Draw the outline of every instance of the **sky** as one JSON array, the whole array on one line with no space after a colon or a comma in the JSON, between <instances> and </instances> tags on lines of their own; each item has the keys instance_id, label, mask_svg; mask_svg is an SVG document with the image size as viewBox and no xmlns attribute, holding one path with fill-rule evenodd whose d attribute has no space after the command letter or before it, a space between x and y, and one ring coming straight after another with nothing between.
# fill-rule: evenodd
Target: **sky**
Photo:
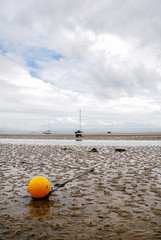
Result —
<instances>
[{"instance_id":1,"label":"sky","mask_svg":"<svg viewBox=\"0 0 161 240\"><path fill-rule=\"evenodd\" d=\"M49 128L54 132L71 132L79 129L79 113L81 109L81 127L84 132L108 132L161 131L161 0L155 0L88 0L84 1L74 0L0 0L0 131L44 131Z\"/></svg>"}]
</instances>

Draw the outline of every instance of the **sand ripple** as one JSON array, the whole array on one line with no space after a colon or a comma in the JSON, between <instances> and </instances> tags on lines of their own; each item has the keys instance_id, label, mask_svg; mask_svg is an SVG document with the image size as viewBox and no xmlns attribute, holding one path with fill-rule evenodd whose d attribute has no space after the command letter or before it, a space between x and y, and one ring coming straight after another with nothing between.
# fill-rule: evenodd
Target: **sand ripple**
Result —
<instances>
[{"instance_id":1,"label":"sand ripple","mask_svg":"<svg viewBox=\"0 0 161 240\"><path fill-rule=\"evenodd\" d=\"M0 144L0 152L1 166L0 170L1 180L1 210L0 217L1 221L0 236L1 239L68 239L72 240L79 239L100 239L117 240L121 239L128 240L159 240L161 235L161 173L160 169L161 163L161 147L157 146L124 146L125 151L116 151L116 146L100 146L96 147L98 151L92 151L90 146L63 146L12 144ZM88 174L67 184L46 198L42 199L33 199L28 192L28 183L34 176L39 175L47 177L54 189L54 184L61 184L69 179L82 173L94 167L95 171Z\"/></svg>"}]
</instances>

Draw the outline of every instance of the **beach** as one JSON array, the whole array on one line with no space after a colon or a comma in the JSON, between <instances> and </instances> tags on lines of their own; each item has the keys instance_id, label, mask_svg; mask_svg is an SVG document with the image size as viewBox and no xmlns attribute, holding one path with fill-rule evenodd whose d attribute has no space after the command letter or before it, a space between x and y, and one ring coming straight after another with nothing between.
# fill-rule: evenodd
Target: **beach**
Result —
<instances>
[{"instance_id":1,"label":"beach","mask_svg":"<svg viewBox=\"0 0 161 240\"><path fill-rule=\"evenodd\" d=\"M1 207L0 220L1 224L0 235L0 239L41 239L68 240L85 239L100 240L104 239L113 240L159 240L161 235L161 144L157 143L161 141L161 134L86 134L82 142L75 144L74 138L74 134L49 134L51 135L30 133L31 134L0 134L0 138L4 140L0 142L1 180ZM68 183L64 186L43 199L33 199L28 191L28 185L31 179L36 176L45 176L49 181L53 190L56 186L54 185L63 183L74 177L82 174L87 171L89 173ZM39 139L47 140L47 144L35 142ZM102 144L97 140L109 140L108 144ZM110 142L112 140L122 140L117 144ZM6 139L15 139L15 142L5 142ZM59 141L52 144L51 139ZM23 142L26 138L33 141ZM65 141L60 144L59 140ZM89 142L91 138L94 142ZM95 170L90 172L90 168ZM134 144L133 140L138 142Z\"/></svg>"}]
</instances>

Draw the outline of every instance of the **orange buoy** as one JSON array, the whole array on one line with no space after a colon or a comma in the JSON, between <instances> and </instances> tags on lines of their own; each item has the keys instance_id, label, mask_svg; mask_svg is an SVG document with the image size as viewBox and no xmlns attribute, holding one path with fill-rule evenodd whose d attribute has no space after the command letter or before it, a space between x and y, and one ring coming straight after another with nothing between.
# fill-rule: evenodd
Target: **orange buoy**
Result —
<instances>
[{"instance_id":1,"label":"orange buoy","mask_svg":"<svg viewBox=\"0 0 161 240\"><path fill-rule=\"evenodd\" d=\"M42 198L48 195L50 191L50 183L45 177L39 176L34 177L29 183L28 188L30 194L35 198Z\"/></svg>"}]
</instances>

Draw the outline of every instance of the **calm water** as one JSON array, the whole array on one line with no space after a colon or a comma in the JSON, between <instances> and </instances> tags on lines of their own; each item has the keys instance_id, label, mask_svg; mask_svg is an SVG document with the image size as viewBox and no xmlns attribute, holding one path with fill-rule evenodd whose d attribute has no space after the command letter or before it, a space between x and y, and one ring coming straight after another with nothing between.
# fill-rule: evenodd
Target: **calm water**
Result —
<instances>
[{"instance_id":1,"label":"calm water","mask_svg":"<svg viewBox=\"0 0 161 240\"><path fill-rule=\"evenodd\" d=\"M81 141L69 140L62 140L36 139L0 139L0 143L6 144L10 143L11 144L31 144L35 145L36 144L41 145L66 146L73 146L71 145L78 146L161 146L161 141L154 140L156 141L148 140L141 141L139 140L85 140Z\"/></svg>"}]
</instances>

